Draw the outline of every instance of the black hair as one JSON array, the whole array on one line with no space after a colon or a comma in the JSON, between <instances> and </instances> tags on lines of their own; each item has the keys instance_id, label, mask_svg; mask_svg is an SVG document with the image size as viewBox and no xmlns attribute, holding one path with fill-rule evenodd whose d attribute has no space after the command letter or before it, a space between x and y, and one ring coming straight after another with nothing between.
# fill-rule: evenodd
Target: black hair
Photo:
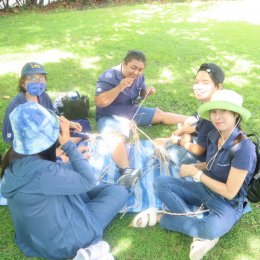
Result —
<instances>
[{"instance_id":1,"label":"black hair","mask_svg":"<svg viewBox=\"0 0 260 260\"><path fill-rule=\"evenodd\" d=\"M12 145L7 151L4 156L2 162L1 166L0 179L4 176L4 172L7 167L9 166L10 162L14 161L17 159L25 157L30 155L23 155L16 153L12 147ZM58 145L58 139L52 146L45 150L39 153L38 154L38 155L41 159L50 161L55 162L57 158L56 157L56 149Z\"/></svg>"},{"instance_id":2,"label":"black hair","mask_svg":"<svg viewBox=\"0 0 260 260\"><path fill-rule=\"evenodd\" d=\"M24 157L24 155L21 155L15 152L11 146L6 152L4 156L3 157L1 165L0 179L1 178L4 176L4 172L7 167L8 167L10 162L17 159Z\"/></svg>"},{"instance_id":3,"label":"black hair","mask_svg":"<svg viewBox=\"0 0 260 260\"><path fill-rule=\"evenodd\" d=\"M24 86L25 85L25 81L28 76L29 75L24 75L20 77L18 84L18 92L26 93L26 90ZM46 83L48 78L46 74L42 74L45 76Z\"/></svg>"},{"instance_id":4,"label":"black hair","mask_svg":"<svg viewBox=\"0 0 260 260\"><path fill-rule=\"evenodd\" d=\"M216 86L223 83L225 78L225 75L223 70L217 65L213 63L203 63L200 67L197 73L200 71L206 71L209 75L212 80Z\"/></svg>"},{"instance_id":5,"label":"black hair","mask_svg":"<svg viewBox=\"0 0 260 260\"><path fill-rule=\"evenodd\" d=\"M51 161L55 162L57 158L56 157L56 149L58 146L58 141L56 141L52 146L43 151L37 154L42 158L42 159Z\"/></svg>"},{"instance_id":6,"label":"black hair","mask_svg":"<svg viewBox=\"0 0 260 260\"><path fill-rule=\"evenodd\" d=\"M132 61L133 60L137 60L143 62L145 65L146 63L146 58L143 52L138 50L129 50L126 55L124 59L124 63L126 64Z\"/></svg>"}]
</instances>

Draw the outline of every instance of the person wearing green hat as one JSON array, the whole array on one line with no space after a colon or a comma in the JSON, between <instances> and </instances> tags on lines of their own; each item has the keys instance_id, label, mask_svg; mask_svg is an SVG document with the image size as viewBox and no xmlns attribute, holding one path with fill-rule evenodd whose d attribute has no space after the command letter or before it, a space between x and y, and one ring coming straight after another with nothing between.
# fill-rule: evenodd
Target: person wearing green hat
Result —
<instances>
[{"instance_id":1,"label":"person wearing green hat","mask_svg":"<svg viewBox=\"0 0 260 260\"><path fill-rule=\"evenodd\" d=\"M159 198L164 204L168 211L160 212L156 208L152 208L137 215L134 220L135 227L144 227L151 224L149 220L153 220L153 225L159 223L164 228L172 231L176 231L193 237L193 241L190 248L190 259L195 260L202 259L205 254L214 247L222 236L229 232L235 223L239 221L243 214L243 210L246 200L246 187L250 182L256 166L256 158L255 147L252 141L245 135L240 126L241 121L247 121L250 117L250 113L247 109L243 107L243 99L241 95L231 90L220 90L215 92L210 101L203 104L199 107L198 112L200 116L211 121L216 129L209 132L207 140L207 147L206 162L203 164L182 165L179 173L181 178L174 178L166 176L159 176L154 183L155 190ZM199 208L194 213L194 207ZM183 177L193 177L188 179ZM230 156L232 151L233 156Z\"/></svg>"}]
</instances>

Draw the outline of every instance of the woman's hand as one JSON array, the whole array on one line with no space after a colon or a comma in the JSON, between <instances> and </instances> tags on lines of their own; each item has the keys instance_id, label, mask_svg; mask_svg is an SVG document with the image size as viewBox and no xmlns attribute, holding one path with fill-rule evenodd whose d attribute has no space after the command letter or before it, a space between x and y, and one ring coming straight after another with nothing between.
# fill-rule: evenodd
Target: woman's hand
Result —
<instances>
[{"instance_id":1,"label":"woman's hand","mask_svg":"<svg viewBox=\"0 0 260 260\"><path fill-rule=\"evenodd\" d=\"M171 135L180 136L184 135L183 134L183 133L182 129L184 128L179 128L181 129L177 129L171 133Z\"/></svg>"},{"instance_id":2,"label":"woman's hand","mask_svg":"<svg viewBox=\"0 0 260 260\"><path fill-rule=\"evenodd\" d=\"M193 176L197 174L195 173L198 173L199 170L195 166L191 164L192 165L188 165L182 164L184 165L181 165L180 171L179 173L181 177Z\"/></svg>"},{"instance_id":3,"label":"woman's hand","mask_svg":"<svg viewBox=\"0 0 260 260\"><path fill-rule=\"evenodd\" d=\"M70 129L69 131L70 125L70 121L65 118L64 116L60 116L59 118L60 128L60 134L58 139L61 146L62 146L70 140Z\"/></svg>"},{"instance_id":4,"label":"woman's hand","mask_svg":"<svg viewBox=\"0 0 260 260\"><path fill-rule=\"evenodd\" d=\"M187 118L184 122L183 126L190 126L197 125L195 124L199 121L198 120L195 116L191 116Z\"/></svg>"},{"instance_id":5,"label":"woman's hand","mask_svg":"<svg viewBox=\"0 0 260 260\"><path fill-rule=\"evenodd\" d=\"M73 129L77 132L81 132L82 130L82 126L77 122L69 121L70 125L69 123L69 128Z\"/></svg>"},{"instance_id":6,"label":"woman's hand","mask_svg":"<svg viewBox=\"0 0 260 260\"><path fill-rule=\"evenodd\" d=\"M84 158L87 159L89 159L91 155L90 150L88 146L81 146L77 148L78 151L82 153Z\"/></svg>"},{"instance_id":7,"label":"woman's hand","mask_svg":"<svg viewBox=\"0 0 260 260\"><path fill-rule=\"evenodd\" d=\"M175 144L179 144L181 139L181 137L176 135L171 135L170 138L171 143Z\"/></svg>"}]
</instances>

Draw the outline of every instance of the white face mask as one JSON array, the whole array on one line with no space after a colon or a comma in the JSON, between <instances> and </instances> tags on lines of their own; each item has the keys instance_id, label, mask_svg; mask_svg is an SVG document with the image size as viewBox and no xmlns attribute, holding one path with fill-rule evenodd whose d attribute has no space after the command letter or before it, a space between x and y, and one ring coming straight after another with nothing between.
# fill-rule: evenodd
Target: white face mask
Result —
<instances>
[{"instance_id":1,"label":"white face mask","mask_svg":"<svg viewBox=\"0 0 260 260\"><path fill-rule=\"evenodd\" d=\"M195 83L193 86L193 90L195 94L197 99L202 100L209 99L212 93L212 88L213 88L212 84L208 83Z\"/></svg>"}]
</instances>

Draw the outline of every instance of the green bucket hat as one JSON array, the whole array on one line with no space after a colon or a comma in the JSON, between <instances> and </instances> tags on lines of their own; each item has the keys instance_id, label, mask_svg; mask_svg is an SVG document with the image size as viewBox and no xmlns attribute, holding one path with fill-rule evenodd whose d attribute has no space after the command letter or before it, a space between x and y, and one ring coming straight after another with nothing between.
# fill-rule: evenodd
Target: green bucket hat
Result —
<instances>
[{"instance_id":1,"label":"green bucket hat","mask_svg":"<svg viewBox=\"0 0 260 260\"><path fill-rule=\"evenodd\" d=\"M210 110L219 109L231 111L236 113L240 115L243 121L247 121L250 118L251 114L248 110L243 107L243 97L234 91L232 90L228 90L224 89L226 90L220 90L215 92L210 101L203 104L198 108L198 112L201 117L210 120Z\"/></svg>"}]
</instances>

